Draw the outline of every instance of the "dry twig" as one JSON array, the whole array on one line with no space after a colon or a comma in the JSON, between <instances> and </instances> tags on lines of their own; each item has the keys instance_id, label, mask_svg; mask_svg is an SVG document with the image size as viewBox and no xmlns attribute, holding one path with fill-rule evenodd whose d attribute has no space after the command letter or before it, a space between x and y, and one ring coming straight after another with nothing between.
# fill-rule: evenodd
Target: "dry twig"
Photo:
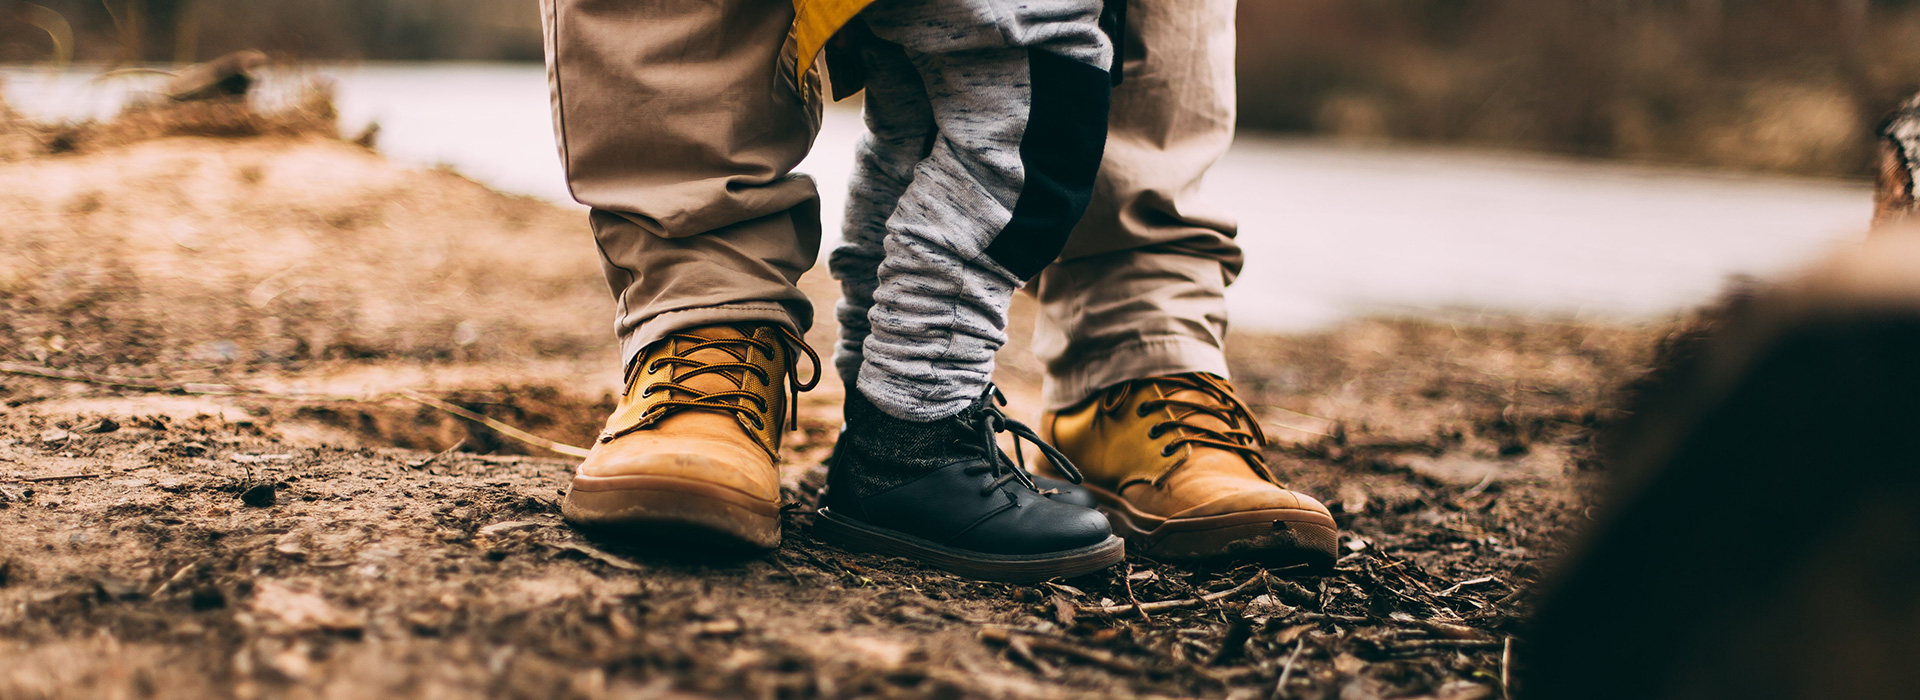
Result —
<instances>
[{"instance_id":1,"label":"dry twig","mask_svg":"<svg viewBox=\"0 0 1920 700\"><path fill-rule=\"evenodd\" d=\"M1281 700L1286 694L1284 689L1290 677L1295 664L1304 647L1305 639L1301 638L1296 641L1296 645L1284 664L1282 672L1277 681L1271 696L1273 700Z\"/></svg>"},{"instance_id":2,"label":"dry twig","mask_svg":"<svg viewBox=\"0 0 1920 700\"><path fill-rule=\"evenodd\" d=\"M58 475L35 477L24 477L0 480L0 483L39 483L90 479L103 477L109 475L108 471L95 473Z\"/></svg>"},{"instance_id":3,"label":"dry twig","mask_svg":"<svg viewBox=\"0 0 1920 700\"><path fill-rule=\"evenodd\" d=\"M196 560L183 566L157 587L148 597L157 598L168 590L175 584L183 580L194 570L199 567L204 560Z\"/></svg>"},{"instance_id":4,"label":"dry twig","mask_svg":"<svg viewBox=\"0 0 1920 700\"><path fill-rule=\"evenodd\" d=\"M548 440L524 431L507 424L433 397L423 395L411 390L401 390L400 397L482 424L511 438L561 454L569 456L583 458L587 456L589 450Z\"/></svg>"},{"instance_id":5,"label":"dry twig","mask_svg":"<svg viewBox=\"0 0 1920 700\"><path fill-rule=\"evenodd\" d=\"M1501 671L1500 675L1501 687L1501 695L1504 700L1510 698L1509 681L1509 673L1512 645L1512 636L1507 636L1504 642L1501 657Z\"/></svg>"},{"instance_id":6,"label":"dry twig","mask_svg":"<svg viewBox=\"0 0 1920 700\"><path fill-rule=\"evenodd\" d=\"M542 543L551 548L566 551L571 551L616 568L629 571L645 571L644 567L625 559L591 546L570 542Z\"/></svg>"},{"instance_id":7,"label":"dry twig","mask_svg":"<svg viewBox=\"0 0 1920 700\"><path fill-rule=\"evenodd\" d=\"M1246 581L1230 589L1193 598L1145 603L1135 602L1129 605L1079 606L1079 612L1118 616L1123 613L1136 612L1144 618L1150 612L1196 607L1229 598L1242 592L1265 579L1267 573L1263 571Z\"/></svg>"},{"instance_id":8,"label":"dry twig","mask_svg":"<svg viewBox=\"0 0 1920 700\"><path fill-rule=\"evenodd\" d=\"M1039 658L1029 645L1024 637L1016 635L1006 635L1001 641L1005 643L1010 653L1026 664L1047 677L1057 677L1060 671L1051 664ZM986 636L985 630L982 636Z\"/></svg>"},{"instance_id":9,"label":"dry twig","mask_svg":"<svg viewBox=\"0 0 1920 700\"><path fill-rule=\"evenodd\" d=\"M1128 561L1126 574L1121 577L1121 581L1131 607L1139 615L1143 622L1151 622L1150 616L1134 594L1131 584L1133 576L1133 565Z\"/></svg>"},{"instance_id":10,"label":"dry twig","mask_svg":"<svg viewBox=\"0 0 1920 700\"><path fill-rule=\"evenodd\" d=\"M1121 673L1136 673L1140 668L1131 662L1103 651L1086 648L1059 638L1003 627L985 627L980 632L982 639L1003 644L1027 660L1034 661L1035 668L1047 668L1032 653L1037 652L1047 652L1057 654L1100 666L1109 670Z\"/></svg>"}]
</instances>

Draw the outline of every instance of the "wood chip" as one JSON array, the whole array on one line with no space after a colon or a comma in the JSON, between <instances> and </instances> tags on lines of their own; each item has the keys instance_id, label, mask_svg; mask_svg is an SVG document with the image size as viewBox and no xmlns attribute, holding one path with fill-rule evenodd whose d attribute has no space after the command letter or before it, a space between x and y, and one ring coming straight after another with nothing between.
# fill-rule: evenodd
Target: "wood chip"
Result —
<instances>
[{"instance_id":1,"label":"wood chip","mask_svg":"<svg viewBox=\"0 0 1920 700\"><path fill-rule=\"evenodd\" d=\"M295 589L285 584L272 581L255 581L252 609L255 614L268 619L289 631L314 630L337 631L361 630L365 626L364 614L343 610L333 605L320 595Z\"/></svg>"},{"instance_id":2,"label":"wood chip","mask_svg":"<svg viewBox=\"0 0 1920 700\"><path fill-rule=\"evenodd\" d=\"M540 523L525 521L503 521L482 527L477 531L477 535L489 537L496 536L510 532L540 527Z\"/></svg>"},{"instance_id":3,"label":"wood chip","mask_svg":"<svg viewBox=\"0 0 1920 700\"><path fill-rule=\"evenodd\" d=\"M547 546L560 550L578 553L600 562L619 569L630 571L644 571L643 567L631 561L590 546L577 543L566 542L564 543L547 543Z\"/></svg>"},{"instance_id":4,"label":"wood chip","mask_svg":"<svg viewBox=\"0 0 1920 700\"><path fill-rule=\"evenodd\" d=\"M1124 605L1088 606L1080 606L1080 612L1118 616L1130 612L1144 616L1148 613L1166 610L1194 607L1229 598L1246 590L1267 577L1265 571L1230 589L1205 595L1195 598Z\"/></svg>"}]
</instances>

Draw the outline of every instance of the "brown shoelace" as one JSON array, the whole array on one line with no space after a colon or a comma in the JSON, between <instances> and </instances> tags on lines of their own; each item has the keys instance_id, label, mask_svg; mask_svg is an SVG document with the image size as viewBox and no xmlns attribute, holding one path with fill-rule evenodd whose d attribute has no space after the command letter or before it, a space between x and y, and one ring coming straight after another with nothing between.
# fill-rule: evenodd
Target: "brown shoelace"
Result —
<instances>
[{"instance_id":1,"label":"brown shoelace","mask_svg":"<svg viewBox=\"0 0 1920 700\"><path fill-rule=\"evenodd\" d=\"M1228 450L1240 454L1261 478L1272 481L1262 450L1268 440L1259 423L1225 380L1207 373L1189 373L1135 380L1117 386L1102 397L1102 410L1110 414L1119 410L1128 396L1150 385L1162 385L1171 393L1184 390L1199 390L1211 401L1200 401L1167 397L1149 399L1141 403L1135 413L1142 418L1159 409L1174 409L1171 418L1156 423L1148 428L1148 439L1156 439L1170 432L1178 431L1177 436L1162 449L1161 456L1171 456L1182 445L1208 446ZM1204 416L1216 417L1229 426L1224 430L1196 423L1194 419ZM1162 483L1188 461L1183 459L1153 481L1157 485Z\"/></svg>"},{"instance_id":2,"label":"brown shoelace","mask_svg":"<svg viewBox=\"0 0 1920 700\"><path fill-rule=\"evenodd\" d=\"M669 380L651 385L642 390L642 398L663 391L685 394L686 398L673 397L655 404L631 427L603 434L601 443L644 428L679 410L719 410L747 418L758 430L765 427L764 415L772 408L756 393L742 389L706 392L686 386L683 382L703 374L721 373L738 386L743 386L744 375L724 374L743 371L756 377L764 384L772 381L766 370L756 364L744 361L713 362L691 359L690 355L706 349L738 349L748 358L755 350L771 358L777 349L770 343L751 337L706 338L688 333L670 333L661 342L687 341L692 344L673 353L632 367L632 372L655 372L666 366L685 368ZM776 326L791 350L786 360L789 396L788 411L789 429L797 429L799 394L815 387L821 379L821 364L816 352L791 330ZM797 378L800 354L805 354L812 366L812 378L804 382Z\"/></svg>"}]
</instances>

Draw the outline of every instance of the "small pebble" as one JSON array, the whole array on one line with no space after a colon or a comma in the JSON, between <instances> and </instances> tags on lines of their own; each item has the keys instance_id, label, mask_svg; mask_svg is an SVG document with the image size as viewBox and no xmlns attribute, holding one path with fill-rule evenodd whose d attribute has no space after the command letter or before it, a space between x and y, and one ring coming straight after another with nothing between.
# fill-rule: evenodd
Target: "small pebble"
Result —
<instances>
[{"instance_id":1,"label":"small pebble","mask_svg":"<svg viewBox=\"0 0 1920 700\"><path fill-rule=\"evenodd\" d=\"M275 486L270 483L263 483L249 488L241 494L240 498L247 505L253 507L270 507L276 503L276 497Z\"/></svg>"}]
</instances>

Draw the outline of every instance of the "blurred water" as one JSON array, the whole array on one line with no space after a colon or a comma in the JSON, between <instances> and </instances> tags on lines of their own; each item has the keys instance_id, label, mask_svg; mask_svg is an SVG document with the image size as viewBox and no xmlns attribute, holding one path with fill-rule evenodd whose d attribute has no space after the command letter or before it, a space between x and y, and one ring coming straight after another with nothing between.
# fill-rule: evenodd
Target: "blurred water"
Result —
<instances>
[{"instance_id":1,"label":"blurred water","mask_svg":"<svg viewBox=\"0 0 1920 700\"><path fill-rule=\"evenodd\" d=\"M1833 241L1859 236L1870 210L1870 193L1864 184L1812 179L1755 177L1460 150L1354 146L1243 135L1207 182L1202 194L1239 216L1249 263L1229 297L1238 327L1300 331L1364 313L1507 312L1631 320L1664 314L1711 298L1731 274L1773 274L1802 261ZM380 124L380 149L397 159L424 165L446 164L497 188L570 204L553 142L544 69L534 64L376 64L307 68L297 75L275 75L267 87L284 91L294 77L321 74L336 81L344 130L353 134L374 120ZM4 96L17 109L45 120L111 115L129 91L154 79L131 77L96 84L90 72L50 73L25 67L0 67ZM800 168L820 182L829 232L837 229L859 121L857 111L831 108L813 154Z\"/></svg>"}]
</instances>

